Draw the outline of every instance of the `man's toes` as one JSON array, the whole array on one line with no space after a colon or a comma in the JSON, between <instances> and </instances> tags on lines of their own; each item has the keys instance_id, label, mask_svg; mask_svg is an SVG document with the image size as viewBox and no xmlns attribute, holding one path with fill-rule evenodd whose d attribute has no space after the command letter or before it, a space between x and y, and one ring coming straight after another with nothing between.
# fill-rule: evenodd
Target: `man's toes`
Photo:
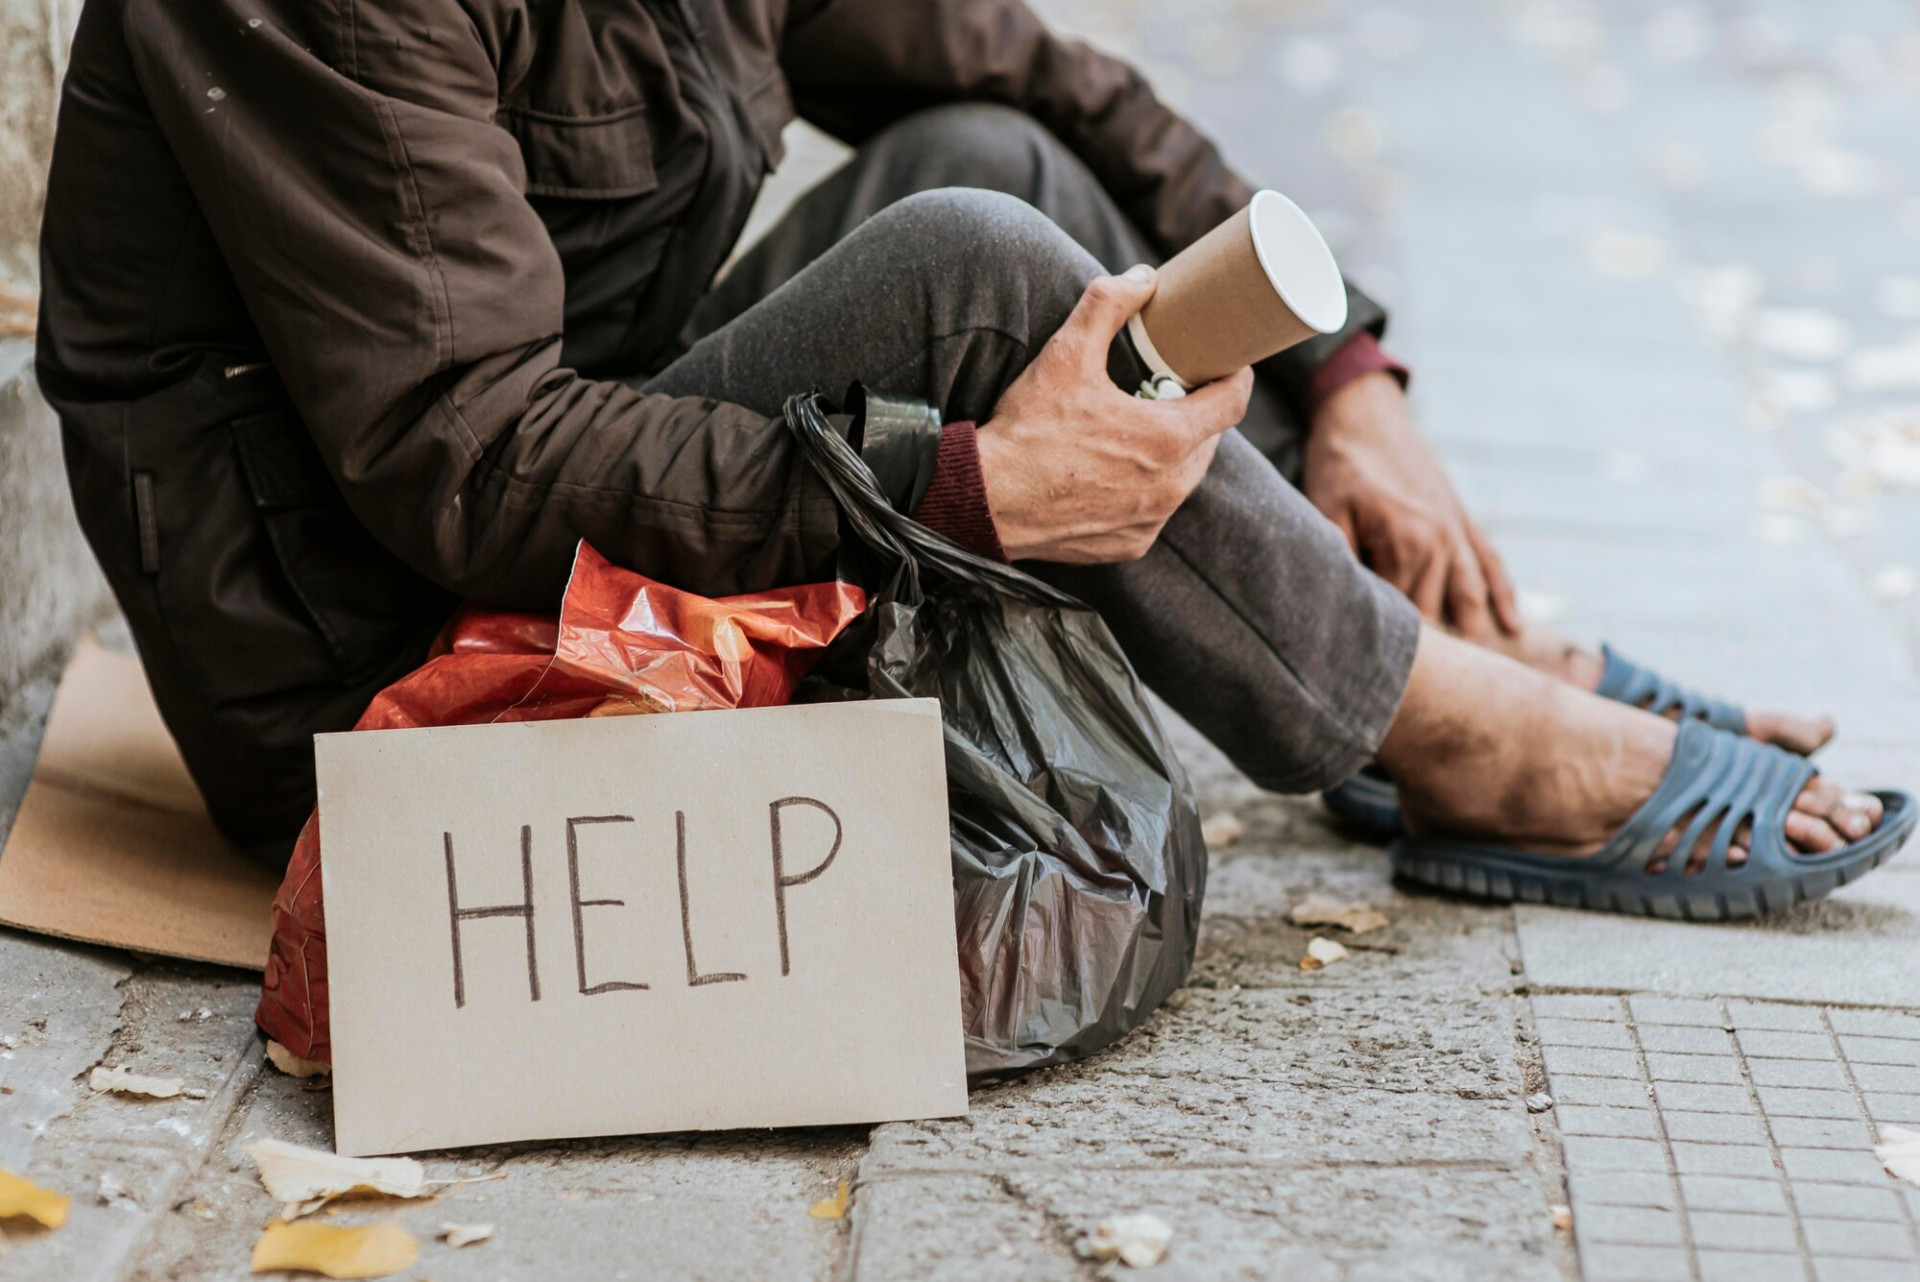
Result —
<instances>
[{"instance_id":1,"label":"man's toes","mask_svg":"<svg viewBox=\"0 0 1920 1282\"><path fill-rule=\"evenodd\" d=\"M1829 815L1828 822L1850 841L1857 841L1866 837L1875 829L1883 815L1883 806L1878 798L1869 793L1848 792L1838 801Z\"/></svg>"},{"instance_id":2,"label":"man's toes","mask_svg":"<svg viewBox=\"0 0 1920 1282\"><path fill-rule=\"evenodd\" d=\"M1825 854L1845 844L1845 840L1826 819L1796 809L1788 813L1785 823L1785 837L1796 849L1809 854Z\"/></svg>"}]
</instances>

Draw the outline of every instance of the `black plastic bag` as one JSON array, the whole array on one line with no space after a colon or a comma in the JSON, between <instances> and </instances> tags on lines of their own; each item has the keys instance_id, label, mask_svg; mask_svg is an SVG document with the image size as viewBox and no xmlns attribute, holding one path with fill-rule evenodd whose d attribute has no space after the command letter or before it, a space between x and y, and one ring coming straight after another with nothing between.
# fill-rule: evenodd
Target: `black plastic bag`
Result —
<instances>
[{"instance_id":1,"label":"black plastic bag","mask_svg":"<svg viewBox=\"0 0 1920 1282\"><path fill-rule=\"evenodd\" d=\"M830 487L852 534L882 574L860 637L867 694L878 698L938 696L943 708L967 1066L973 1083L1090 1055L1139 1025L1183 982L1193 960L1206 874L1206 852L1191 787L1139 681L1101 618L1076 599L1016 569L972 554L893 510L858 455L827 422L818 397L792 397L784 412L805 456Z\"/></svg>"}]
</instances>

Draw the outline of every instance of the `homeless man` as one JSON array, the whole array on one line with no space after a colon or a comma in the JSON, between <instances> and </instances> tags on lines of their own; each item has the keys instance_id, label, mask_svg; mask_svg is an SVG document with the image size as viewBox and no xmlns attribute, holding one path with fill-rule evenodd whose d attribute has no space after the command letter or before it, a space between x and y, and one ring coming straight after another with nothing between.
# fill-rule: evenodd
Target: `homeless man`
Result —
<instances>
[{"instance_id":1,"label":"homeless man","mask_svg":"<svg viewBox=\"0 0 1920 1282\"><path fill-rule=\"evenodd\" d=\"M1126 64L1054 35L1017 0L111 0L89 0L71 54L46 205L39 375L61 417L77 510L132 627L160 708L220 826L244 847L282 856L314 803L310 736L349 727L375 691L418 664L458 600L554 610L578 540L664 583L715 596L830 576L840 527L834 506L776 416L790 393L864 384L929 406L924 430L854 433L888 441L896 504L967 547L1023 562L1100 610L1145 680L1263 786L1290 793L1331 786L1378 759L1412 828L1565 856L1643 836L1717 870L1854 850L1881 825L1883 802L1815 777L1797 756L1831 732L1822 722L1753 714L1735 734L1595 697L1599 658L1519 627L1503 572L1407 416L1399 371L1374 343L1384 314L1356 291L1347 327L1174 402L1131 397L1144 372L1118 332L1154 289L1151 267L1247 203L1252 188ZM795 113L858 149L715 285ZM1685 794L1715 816L1737 809L1727 788L1764 777L1721 833L1641 803ZM1494 848L1456 841L1446 858L1469 861Z\"/></svg>"}]
</instances>

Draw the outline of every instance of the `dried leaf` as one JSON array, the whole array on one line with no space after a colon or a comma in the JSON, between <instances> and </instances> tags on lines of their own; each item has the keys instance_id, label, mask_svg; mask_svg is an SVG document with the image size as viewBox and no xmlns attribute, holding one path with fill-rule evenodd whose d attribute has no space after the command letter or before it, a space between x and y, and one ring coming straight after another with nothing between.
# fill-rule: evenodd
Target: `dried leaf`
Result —
<instances>
[{"instance_id":1,"label":"dried leaf","mask_svg":"<svg viewBox=\"0 0 1920 1282\"><path fill-rule=\"evenodd\" d=\"M457 1248L484 1242L492 1237L495 1227L493 1223L477 1224L460 1224L449 1222L442 1222L440 1226L440 1237L451 1247Z\"/></svg>"},{"instance_id":2,"label":"dried leaf","mask_svg":"<svg viewBox=\"0 0 1920 1282\"><path fill-rule=\"evenodd\" d=\"M0 1168L0 1220L18 1217L30 1218L49 1230L60 1227L66 1220L71 1199L35 1185Z\"/></svg>"},{"instance_id":3,"label":"dried leaf","mask_svg":"<svg viewBox=\"0 0 1920 1282\"><path fill-rule=\"evenodd\" d=\"M1237 815L1230 812L1220 812L1202 821L1201 830L1204 843L1209 848L1223 848L1236 842L1244 832L1244 825Z\"/></svg>"},{"instance_id":4,"label":"dried leaf","mask_svg":"<svg viewBox=\"0 0 1920 1282\"><path fill-rule=\"evenodd\" d=\"M1346 959L1350 954L1344 946L1334 941L1316 935L1308 944L1306 956L1302 958L1299 964L1302 970L1313 971Z\"/></svg>"},{"instance_id":5,"label":"dried leaf","mask_svg":"<svg viewBox=\"0 0 1920 1282\"><path fill-rule=\"evenodd\" d=\"M1313 893L1294 906L1288 913L1288 918L1293 924L1303 926L1337 926L1358 935L1386 927L1391 923L1384 913L1369 905L1342 901Z\"/></svg>"},{"instance_id":6,"label":"dried leaf","mask_svg":"<svg viewBox=\"0 0 1920 1282\"><path fill-rule=\"evenodd\" d=\"M1156 1266L1165 1256L1173 1236L1173 1229L1164 1220L1150 1213L1137 1213L1113 1217L1099 1224L1093 1233L1076 1243L1076 1252L1085 1257L1103 1260L1117 1259L1128 1267L1144 1269Z\"/></svg>"},{"instance_id":7,"label":"dried leaf","mask_svg":"<svg viewBox=\"0 0 1920 1282\"><path fill-rule=\"evenodd\" d=\"M1555 1204L1550 1207L1553 1227L1558 1230L1570 1229L1573 1224L1573 1212L1570 1206L1563 1204Z\"/></svg>"},{"instance_id":8,"label":"dried leaf","mask_svg":"<svg viewBox=\"0 0 1920 1282\"><path fill-rule=\"evenodd\" d=\"M308 1078L319 1075L331 1075L330 1065L301 1058L276 1041L268 1040L266 1048L266 1056L276 1069L294 1078Z\"/></svg>"},{"instance_id":9,"label":"dried leaf","mask_svg":"<svg viewBox=\"0 0 1920 1282\"><path fill-rule=\"evenodd\" d=\"M849 1203L849 1190L846 1181L842 1180L838 1185L837 1193L832 1197L816 1201L809 1207L808 1216L818 1219L840 1219L845 1216Z\"/></svg>"},{"instance_id":10,"label":"dried leaf","mask_svg":"<svg viewBox=\"0 0 1920 1282\"><path fill-rule=\"evenodd\" d=\"M412 1158L352 1158L266 1138L245 1147L257 1164L262 1183L271 1195L287 1204L286 1215L289 1221L314 1212L331 1199L351 1193L414 1198L429 1196L423 1167Z\"/></svg>"},{"instance_id":11,"label":"dried leaf","mask_svg":"<svg viewBox=\"0 0 1920 1282\"><path fill-rule=\"evenodd\" d=\"M1897 1127L1888 1126L1881 1129L1880 1135L1881 1143L1874 1148L1875 1156L1882 1162L1889 1174L1913 1184L1920 1185L1920 1133Z\"/></svg>"},{"instance_id":12,"label":"dried leaf","mask_svg":"<svg viewBox=\"0 0 1920 1282\"><path fill-rule=\"evenodd\" d=\"M396 1223L387 1222L365 1227L342 1227L315 1223L291 1224L276 1220L269 1222L254 1248L250 1266L254 1273L282 1270L307 1271L338 1279L377 1279L408 1268L417 1263L418 1249L415 1239Z\"/></svg>"},{"instance_id":13,"label":"dried leaf","mask_svg":"<svg viewBox=\"0 0 1920 1282\"><path fill-rule=\"evenodd\" d=\"M95 1067L89 1075L89 1087L96 1092L143 1096L156 1099L172 1098L183 1094L183 1080L178 1078L163 1078L134 1074L122 1066L113 1068Z\"/></svg>"}]
</instances>

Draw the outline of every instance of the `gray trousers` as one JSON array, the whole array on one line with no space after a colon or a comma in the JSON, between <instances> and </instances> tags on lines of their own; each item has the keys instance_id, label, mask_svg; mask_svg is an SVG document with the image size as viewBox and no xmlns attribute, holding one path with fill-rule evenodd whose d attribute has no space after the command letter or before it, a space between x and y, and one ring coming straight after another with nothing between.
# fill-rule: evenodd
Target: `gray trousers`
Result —
<instances>
[{"instance_id":1,"label":"gray trousers","mask_svg":"<svg viewBox=\"0 0 1920 1282\"><path fill-rule=\"evenodd\" d=\"M850 162L807 195L703 300L688 326L689 351L643 385L644 391L722 398L774 415L786 395L811 387L836 395L853 380L936 403L948 421L987 421L1000 395L1067 316L1092 276L1155 258L1084 165L1030 118L1003 108L974 105L934 109L903 121L863 144ZM1141 561L1093 568L1032 563L1026 567L1098 609L1145 682L1261 786L1279 792L1308 792L1346 779L1370 758L1400 707L1418 634L1418 616L1406 599L1360 566L1337 531L1247 438L1259 439L1281 466L1297 467L1300 428L1269 389L1260 387L1241 430L1225 435L1208 475ZM1132 387L1142 374L1126 344L1117 344L1116 378Z\"/></svg>"}]
</instances>

